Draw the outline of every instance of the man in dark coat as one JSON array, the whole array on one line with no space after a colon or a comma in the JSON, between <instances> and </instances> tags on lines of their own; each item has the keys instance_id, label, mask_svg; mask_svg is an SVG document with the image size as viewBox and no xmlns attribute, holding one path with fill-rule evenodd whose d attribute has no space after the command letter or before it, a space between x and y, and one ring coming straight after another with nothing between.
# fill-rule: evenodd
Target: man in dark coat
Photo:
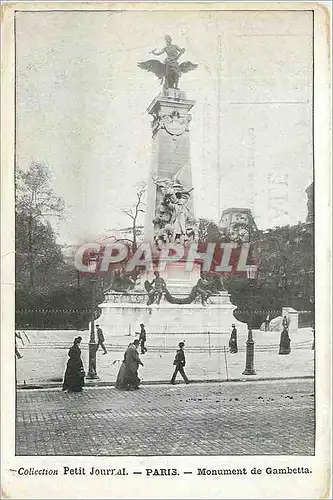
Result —
<instances>
[{"instance_id":1,"label":"man in dark coat","mask_svg":"<svg viewBox=\"0 0 333 500\"><path fill-rule=\"evenodd\" d=\"M124 361L126 366L127 373L128 389L131 390L136 390L139 388L140 380L138 376L138 371L139 365L144 366L140 359L138 354L137 349L139 345L139 340L137 339L131 344L130 344L125 353Z\"/></svg>"},{"instance_id":2,"label":"man in dark coat","mask_svg":"<svg viewBox=\"0 0 333 500\"><path fill-rule=\"evenodd\" d=\"M234 323L233 325L232 323L232 332L230 337L229 344L230 353L236 353L238 352L237 339L237 330Z\"/></svg>"},{"instance_id":3,"label":"man in dark coat","mask_svg":"<svg viewBox=\"0 0 333 500\"><path fill-rule=\"evenodd\" d=\"M99 325L96 325L97 329L97 337L98 343L97 341L96 352L98 349L100 345L104 351L103 354L107 354L107 350L104 344L105 339L104 336L103 332Z\"/></svg>"},{"instance_id":4,"label":"man in dark coat","mask_svg":"<svg viewBox=\"0 0 333 500\"><path fill-rule=\"evenodd\" d=\"M184 371L185 363L186 365L185 357L184 348L183 350L185 343L181 342L177 345L179 345L179 349L177 350L176 355L174 361L175 369L172 377L170 382L171 384L175 384L175 380L178 373L179 372L182 376L186 384L190 383Z\"/></svg>"},{"instance_id":5,"label":"man in dark coat","mask_svg":"<svg viewBox=\"0 0 333 500\"><path fill-rule=\"evenodd\" d=\"M147 352L147 348L145 347L146 337L146 333L145 326L144 324L140 324L141 329L139 337L140 346L141 350L141 354L145 354Z\"/></svg>"}]
</instances>

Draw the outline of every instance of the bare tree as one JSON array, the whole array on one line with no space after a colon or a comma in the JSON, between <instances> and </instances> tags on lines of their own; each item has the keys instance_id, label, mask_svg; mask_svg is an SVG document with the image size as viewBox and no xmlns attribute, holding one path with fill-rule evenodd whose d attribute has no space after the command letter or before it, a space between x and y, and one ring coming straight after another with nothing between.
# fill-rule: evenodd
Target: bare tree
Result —
<instances>
[{"instance_id":1,"label":"bare tree","mask_svg":"<svg viewBox=\"0 0 333 500\"><path fill-rule=\"evenodd\" d=\"M139 187L136 196L136 203L131 209L125 209L122 211L132 219L132 224L131 228L132 232L133 252L135 252L137 248L137 227L138 217L140 213L145 211L146 204L142 200L147 188L146 183L142 183Z\"/></svg>"}]
</instances>

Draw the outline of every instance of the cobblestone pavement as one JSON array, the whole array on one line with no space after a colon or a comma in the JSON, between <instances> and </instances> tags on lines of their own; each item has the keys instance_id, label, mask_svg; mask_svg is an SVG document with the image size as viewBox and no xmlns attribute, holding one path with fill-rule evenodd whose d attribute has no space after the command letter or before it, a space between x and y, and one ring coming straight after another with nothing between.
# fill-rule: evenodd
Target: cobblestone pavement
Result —
<instances>
[{"instance_id":1,"label":"cobblestone pavement","mask_svg":"<svg viewBox=\"0 0 333 500\"><path fill-rule=\"evenodd\" d=\"M113 388L89 388L80 393L69 394L53 389L17 391L16 446L16 455L238 455L309 455L314 453L314 383L310 379L297 381L251 382L165 386L142 386L139 391L120 392Z\"/></svg>"}]
</instances>

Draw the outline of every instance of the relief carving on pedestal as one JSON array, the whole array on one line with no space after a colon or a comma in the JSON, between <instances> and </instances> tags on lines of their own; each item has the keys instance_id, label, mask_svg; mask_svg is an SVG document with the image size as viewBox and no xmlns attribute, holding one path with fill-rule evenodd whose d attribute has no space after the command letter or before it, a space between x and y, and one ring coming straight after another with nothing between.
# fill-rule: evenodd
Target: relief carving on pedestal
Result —
<instances>
[{"instance_id":1,"label":"relief carving on pedestal","mask_svg":"<svg viewBox=\"0 0 333 500\"><path fill-rule=\"evenodd\" d=\"M153 137L160 129L165 129L169 134L173 135L178 136L189 130L189 124L191 120L191 115L187 114L181 114L177 111L173 111L171 114L155 115L152 124Z\"/></svg>"},{"instance_id":2,"label":"relief carving on pedestal","mask_svg":"<svg viewBox=\"0 0 333 500\"><path fill-rule=\"evenodd\" d=\"M156 207L156 216L153 221L154 227L154 239L156 247L161 250L166 243L178 243L182 244L197 240L196 231L196 225L191 208L191 194L194 188L186 189L181 181L176 179L155 179L154 182L157 188L157 199L160 200Z\"/></svg>"}]
</instances>

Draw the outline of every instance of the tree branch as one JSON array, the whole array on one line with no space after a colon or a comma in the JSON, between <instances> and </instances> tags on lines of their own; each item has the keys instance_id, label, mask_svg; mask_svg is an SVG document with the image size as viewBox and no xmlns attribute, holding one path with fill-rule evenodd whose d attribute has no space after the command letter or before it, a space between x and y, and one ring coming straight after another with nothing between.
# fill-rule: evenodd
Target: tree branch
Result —
<instances>
[{"instance_id":1,"label":"tree branch","mask_svg":"<svg viewBox=\"0 0 333 500\"><path fill-rule=\"evenodd\" d=\"M130 218L134 219L134 215L128 210L123 210L123 214L124 213L130 217Z\"/></svg>"}]
</instances>

